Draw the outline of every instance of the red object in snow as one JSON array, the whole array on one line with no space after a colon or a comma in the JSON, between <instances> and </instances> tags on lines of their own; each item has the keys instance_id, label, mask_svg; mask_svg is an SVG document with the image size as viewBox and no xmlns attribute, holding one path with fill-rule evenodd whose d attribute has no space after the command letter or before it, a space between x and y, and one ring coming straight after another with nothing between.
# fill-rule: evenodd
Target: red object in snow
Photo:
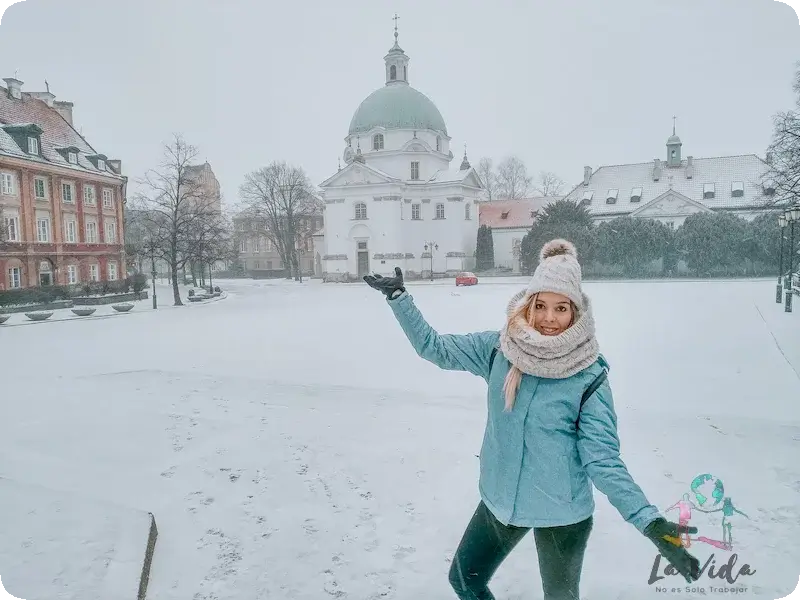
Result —
<instances>
[{"instance_id":1,"label":"red object in snow","mask_svg":"<svg viewBox=\"0 0 800 600\"><path fill-rule=\"evenodd\" d=\"M478 283L478 279L473 273L469 272L464 272L458 274L456 278L456 286L467 285L475 285Z\"/></svg>"}]
</instances>

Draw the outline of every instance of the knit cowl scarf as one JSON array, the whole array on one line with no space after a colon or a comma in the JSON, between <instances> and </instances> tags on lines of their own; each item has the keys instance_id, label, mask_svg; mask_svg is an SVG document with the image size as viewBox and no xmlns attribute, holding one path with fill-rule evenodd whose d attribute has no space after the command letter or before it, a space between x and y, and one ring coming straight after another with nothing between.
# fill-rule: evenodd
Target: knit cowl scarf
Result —
<instances>
[{"instance_id":1,"label":"knit cowl scarf","mask_svg":"<svg viewBox=\"0 0 800 600\"><path fill-rule=\"evenodd\" d=\"M556 336L547 336L540 333L528 323L525 314L518 314L512 317L530 296L528 291L524 290L514 296L509 303L507 310L508 319L500 335L500 349L508 360L523 373L549 379L562 379L570 377L592 365L599 357L599 347L595 335L595 325L590 298L582 293L583 307L579 310L574 323L566 330Z\"/></svg>"}]
</instances>

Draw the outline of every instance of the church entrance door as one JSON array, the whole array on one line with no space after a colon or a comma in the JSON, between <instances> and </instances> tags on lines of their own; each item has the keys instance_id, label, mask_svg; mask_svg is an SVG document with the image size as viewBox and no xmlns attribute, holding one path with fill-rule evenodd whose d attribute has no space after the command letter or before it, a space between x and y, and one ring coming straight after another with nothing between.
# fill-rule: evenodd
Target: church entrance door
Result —
<instances>
[{"instance_id":1,"label":"church entrance door","mask_svg":"<svg viewBox=\"0 0 800 600\"><path fill-rule=\"evenodd\" d=\"M358 241L357 262L358 277L361 278L364 276L369 274L369 256L366 241Z\"/></svg>"}]
</instances>

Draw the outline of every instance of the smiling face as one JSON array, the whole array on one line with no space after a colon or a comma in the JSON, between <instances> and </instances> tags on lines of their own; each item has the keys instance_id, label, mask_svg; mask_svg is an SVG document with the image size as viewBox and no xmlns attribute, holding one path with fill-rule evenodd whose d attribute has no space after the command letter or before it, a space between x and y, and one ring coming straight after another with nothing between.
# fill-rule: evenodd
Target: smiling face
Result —
<instances>
[{"instance_id":1,"label":"smiling face","mask_svg":"<svg viewBox=\"0 0 800 600\"><path fill-rule=\"evenodd\" d=\"M572 325L575 315L575 310L571 301L565 296L550 292L541 292L536 295L531 303L528 313L528 323L536 329L541 335L552 336L559 335Z\"/></svg>"}]
</instances>

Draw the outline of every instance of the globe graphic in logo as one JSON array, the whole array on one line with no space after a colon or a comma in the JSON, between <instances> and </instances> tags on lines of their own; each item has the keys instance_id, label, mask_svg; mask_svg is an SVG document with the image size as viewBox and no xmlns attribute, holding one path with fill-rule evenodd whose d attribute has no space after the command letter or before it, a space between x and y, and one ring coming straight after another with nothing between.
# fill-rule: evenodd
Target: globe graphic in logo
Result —
<instances>
[{"instance_id":1,"label":"globe graphic in logo","mask_svg":"<svg viewBox=\"0 0 800 600\"><path fill-rule=\"evenodd\" d=\"M708 508L715 507L724 501L724 485L722 481L711 474L703 474L697 476L691 483L691 489L694 500L697 506L703 508Z\"/></svg>"}]
</instances>

